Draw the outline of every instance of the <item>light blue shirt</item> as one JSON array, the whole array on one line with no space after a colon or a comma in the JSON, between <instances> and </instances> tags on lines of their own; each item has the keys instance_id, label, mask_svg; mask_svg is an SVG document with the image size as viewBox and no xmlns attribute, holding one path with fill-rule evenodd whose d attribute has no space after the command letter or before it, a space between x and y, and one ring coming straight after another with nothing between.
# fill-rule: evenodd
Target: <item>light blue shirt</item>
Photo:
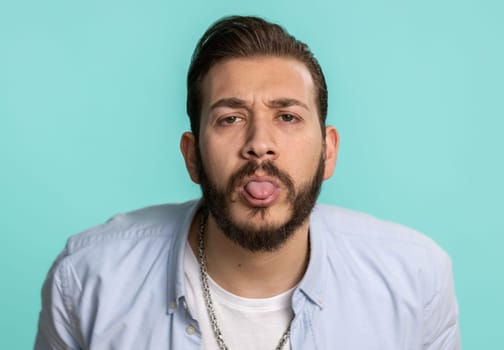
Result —
<instances>
[{"instance_id":1,"label":"light blue shirt","mask_svg":"<svg viewBox=\"0 0 504 350\"><path fill-rule=\"evenodd\" d=\"M317 205L310 218L310 261L306 272L292 296L292 306L295 316L291 326L291 350L321 349L372 350L460 349L457 306L449 257L430 239L403 226L379 220L364 214L325 205ZM116 216L105 224L71 237L49 272L42 293L42 306L35 349L78 349L137 350L162 349L191 350L200 348L201 338L197 321L189 313L185 296L183 262L184 246L192 219L199 205L198 200L185 203L156 206Z\"/></svg>"}]
</instances>

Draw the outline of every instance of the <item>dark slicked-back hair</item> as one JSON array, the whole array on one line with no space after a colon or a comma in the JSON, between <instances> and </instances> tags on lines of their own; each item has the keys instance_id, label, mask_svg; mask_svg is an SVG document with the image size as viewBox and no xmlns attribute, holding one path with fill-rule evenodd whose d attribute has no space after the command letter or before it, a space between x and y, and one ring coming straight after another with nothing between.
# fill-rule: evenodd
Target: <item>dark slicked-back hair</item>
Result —
<instances>
[{"instance_id":1,"label":"dark slicked-back hair","mask_svg":"<svg viewBox=\"0 0 504 350\"><path fill-rule=\"evenodd\" d=\"M227 59L260 56L269 56L294 58L305 64L311 74L316 89L315 96L322 130L324 130L327 111L327 89L325 79L319 63L313 55L308 46L291 35L279 25L266 21L262 18L246 16L232 16L220 19L207 30L199 41L193 54L187 77L187 112L190 119L191 129L196 138L199 138L202 99L201 84L204 77L215 64Z\"/></svg>"}]
</instances>

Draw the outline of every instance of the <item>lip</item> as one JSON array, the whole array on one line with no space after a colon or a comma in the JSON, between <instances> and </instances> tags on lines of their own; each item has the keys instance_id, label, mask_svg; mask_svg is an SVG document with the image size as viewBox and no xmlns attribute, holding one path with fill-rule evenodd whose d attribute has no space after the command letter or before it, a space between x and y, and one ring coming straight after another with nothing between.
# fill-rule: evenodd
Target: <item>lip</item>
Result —
<instances>
[{"instance_id":1,"label":"lip","mask_svg":"<svg viewBox=\"0 0 504 350\"><path fill-rule=\"evenodd\" d=\"M247 204L253 207L266 207L272 205L278 198L281 192L281 187L277 178L266 176L250 176L243 180L239 188L239 191L242 198ZM259 199L254 197L245 190L245 186L252 181L263 182L267 182L271 183L274 187L273 191L267 198Z\"/></svg>"}]
</instances>

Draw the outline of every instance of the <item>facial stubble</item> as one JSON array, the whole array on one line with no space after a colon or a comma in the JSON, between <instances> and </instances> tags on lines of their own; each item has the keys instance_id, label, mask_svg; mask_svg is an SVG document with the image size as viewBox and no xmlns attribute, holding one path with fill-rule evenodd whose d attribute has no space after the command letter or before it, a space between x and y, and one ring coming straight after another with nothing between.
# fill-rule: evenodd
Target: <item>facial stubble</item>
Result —
<instances>
[{"instance_id":1,"label":"facial stubble","mask_svg":"<svg viewBox=\"0 0 504 350\"><path fill-rule=\"evenodd\" d=\"M203 164L199 147L197 151L198 163L198 174L204 201L203 206L214 219L217 225L227 238L244 248L253 252L278 250L308 218L318 198L323 180L324 170L324 154L320 155L319 163L315 172L309 181L299 186L297 190L290 175L280 169L271 161L258 162L250 161L245 164L231 176L225 188L219 188L210 178ZM254 227L245 223L239 223L233 219L230 209L231 199L236 188L245 177L255 174L259 169L266 174L279 180L284 186L287 192L287 200L290 206L290 217L281 224L265 224L260 227ZM267 215L268 207L250 207L250 215L260 215L263 219Z\"/></svg>"}]
</instances>

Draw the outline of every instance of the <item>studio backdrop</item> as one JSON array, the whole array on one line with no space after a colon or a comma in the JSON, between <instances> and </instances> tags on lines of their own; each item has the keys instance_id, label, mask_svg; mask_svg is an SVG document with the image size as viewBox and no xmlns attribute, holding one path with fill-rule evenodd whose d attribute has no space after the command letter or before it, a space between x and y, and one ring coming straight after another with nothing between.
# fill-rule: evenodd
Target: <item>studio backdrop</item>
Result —
<instances>
[{"instance_id":1,"label":"studio backdrop","mask_svg":"<svg viewBox=\"0 0 504 350\"><path fill-rule=\"evenodd\" d=\"M179 150L179 136L190 127L185 111L185 77L192 51L199 37L211 23L222 16L234 14L259 15L279 23L311 47L325 71L329 90L329 123L338 127L341 136L340 155L334 177L324 184L320 201L369 213L410 226L430 236L452 256L460 311L462 342L465 349L496 349L504 343L502 324L504 284L502 269L504 174L504 87L503 2L495 0L464 0L248 1L173 1L145 0L65 1L3 0L0 4L0 251L2 270L0 328L0 349L30 349L33 345L40 303L40 288L53 260L63 248L68 236L103 222L114 214L153 204L184 201L199 196L199 188L189 181Z\"/></svg>"}]
</instances>

